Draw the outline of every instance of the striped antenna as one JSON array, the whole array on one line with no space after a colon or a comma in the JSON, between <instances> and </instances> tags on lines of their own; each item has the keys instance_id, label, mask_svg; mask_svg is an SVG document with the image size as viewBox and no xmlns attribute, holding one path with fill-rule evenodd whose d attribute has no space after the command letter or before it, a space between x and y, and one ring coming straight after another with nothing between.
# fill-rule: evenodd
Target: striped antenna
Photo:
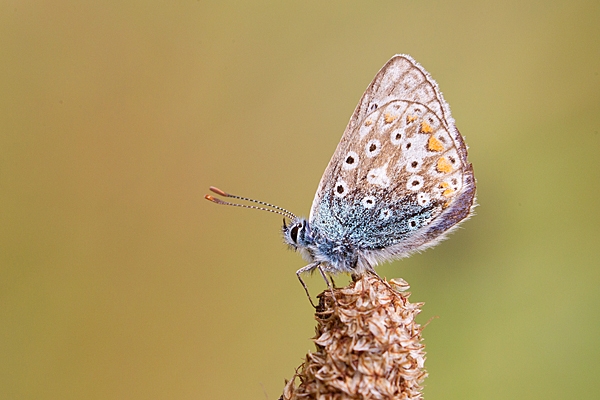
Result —
<instances>
[{"instance_id":1,"label":"striped antenna","mask_svg":"<svg viewBox=\"0 0 600 400\"><path fill-rule=\"evenodd\" d=\"M278 214L288 218L292 220L297 218L294 214L287 210L283 208L264 202L256 200L227 193L222 190L212 186L208 189L213 192L223 197L229 198L233 198L238 200L251 202L263 205L264 207L255 206L235 203L228 202L214 197L210 195L205 195L205 199L217 204L221 205L225 205L259 210L266 211ZM270 207L272 208L265 208Z\"/></svg>"}]
</instances>

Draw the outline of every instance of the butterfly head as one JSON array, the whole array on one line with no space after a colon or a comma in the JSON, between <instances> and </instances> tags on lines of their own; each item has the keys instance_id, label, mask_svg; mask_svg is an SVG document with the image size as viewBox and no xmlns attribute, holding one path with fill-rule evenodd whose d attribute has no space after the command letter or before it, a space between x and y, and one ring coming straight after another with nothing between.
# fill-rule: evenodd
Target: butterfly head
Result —
<instances>
[{"instance_id":1,"label":"butterfly head","mask_svg":"<svg viewBox=\"0 0 600 400\"><path fill-rule=\"evenodd\" d=\"M289 245L292 249L301 251L306 250L307 247L314 243L314 240L312 236L310 226L308 222L305 218L295 217L287 224L284 217L282 230L285 243Z\"/></svg>"}]
</instances>

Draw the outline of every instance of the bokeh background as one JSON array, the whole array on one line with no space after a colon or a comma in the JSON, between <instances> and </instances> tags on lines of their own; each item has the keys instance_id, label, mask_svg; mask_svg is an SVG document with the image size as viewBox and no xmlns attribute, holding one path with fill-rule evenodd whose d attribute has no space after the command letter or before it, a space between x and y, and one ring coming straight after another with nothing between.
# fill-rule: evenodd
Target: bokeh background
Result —
<instances>
[{"instance_id":1,"label":"bokeh background","mask_svg":"<svg viewBox=\"0 0 600 400\"><path fill-rule=\"evenodd\" d=\"M596 399L600 397L600 225L600 131L600 1L541 2L321 1L284 2L178 1L35 2L3 1L0 12L0 399L276 399L312 344L314 325L311 309L294 273L305 262L281 244L279 216L217 206L202 199L209 185L277 204L307 216L316 186L360 96L380 67L395 53L410 53L438 82L469 145L478 184L478 213L444 244L408 259L378 267L381 276L405 278L411 285L412 300L426 302L421 317L427 351L426 399ZM314 295L325 287L319 275L306 279Z\"/></svg>"}]
</instances>

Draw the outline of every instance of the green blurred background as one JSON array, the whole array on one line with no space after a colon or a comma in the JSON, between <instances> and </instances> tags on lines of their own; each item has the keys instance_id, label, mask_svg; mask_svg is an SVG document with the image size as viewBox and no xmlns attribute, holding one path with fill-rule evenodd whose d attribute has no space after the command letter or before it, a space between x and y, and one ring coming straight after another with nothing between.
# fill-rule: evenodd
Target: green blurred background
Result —
<instances>
[{"instance_id":1,"label":"green blurred background","mask_svg":"<svg viewBox=\"0 0 600 400\"><path fill-rule=\"evenodd\" d=\"M217 206L202 199L209 185L277 204L307 216L318 181L361 94L381 66L395 53L409 53L436 78L468 143L478 183L478 214L442 245L406 260L378 267L385 277L403 277L411 284L412 300L426 302L420 323L433 319L424 332L427 354L426 399L596 399L600 397L600 271L598 262L600 173L600 1L543 2L313 1L295 2L111 1L98 3L4 1L0 6L0 399L276 399L307 351L312 350L313 314L294 272L306 263L281 244L279 216ZM314 295L325 287L319 275L306 279Z\"/></svg>"}]
</instances>

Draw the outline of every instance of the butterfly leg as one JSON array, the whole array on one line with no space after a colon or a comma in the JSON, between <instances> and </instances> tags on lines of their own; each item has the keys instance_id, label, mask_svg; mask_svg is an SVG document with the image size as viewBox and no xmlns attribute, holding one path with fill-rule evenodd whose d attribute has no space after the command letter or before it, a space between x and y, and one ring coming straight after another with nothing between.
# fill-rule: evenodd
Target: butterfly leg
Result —
<instances>
[{"instance_id":1,"label":"butterfly leg","mask_svg":"<svg viewBox=\"0 0 600 400\"><path fill-rule=\"evenodd\" d=\"M331 292L332 297L337 306L337 304L338 304L336 299L334 293L332 285L330 281L327 277L325 273L320 264L319 264L317 268L322 276Z\"/></svg>"},{"instance_id":2,"label":"butterfly leg","mask_svg":"<svg viewBox=\"0 0 600 400\"><path fill-rule=\"evenodd\" d=\"M301 284L304 289L310 303L313 307L313 308L317 308L314 304L312 300L307 287L304 281L302 280L301 275L303 273L311 271L318 267L320 271L319 263L315 262L308 265L296 271L296 274Z\"/></svg>"},{"instance_id":3,"label":"butterfly leg","mask_svg":"<svg viewBox=\"0 0 600 400\"><path fill-rule=\"evenodd\" d=\"M333 276L329 275L328 277L330 281L333 288L336 288L336 286L335 282L333 278Z\"/></svg>"}]
</instances>

